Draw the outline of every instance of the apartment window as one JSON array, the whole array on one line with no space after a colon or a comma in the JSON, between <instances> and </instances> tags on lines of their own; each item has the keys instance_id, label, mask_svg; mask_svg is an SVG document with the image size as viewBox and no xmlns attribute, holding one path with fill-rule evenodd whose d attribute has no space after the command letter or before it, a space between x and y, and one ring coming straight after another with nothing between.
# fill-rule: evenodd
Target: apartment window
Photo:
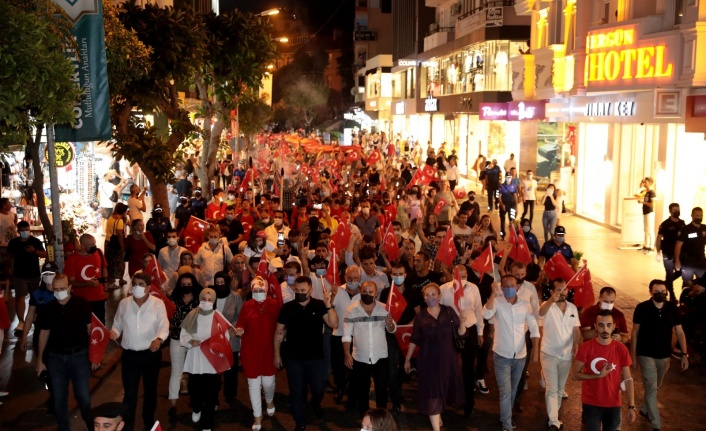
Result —
<instances>
[{"instance_id":1,"label":"apartment window","mask_svg":"<svg viewBox=\"0 0 706 431\"><path fill-rule=\"evenodd\" d=\"M685 1L683 0L675 0L675 8L674 25L678 25L683 23L683 19L685 6Z\"/></svg>"},{"instance_id":2,"label":"apartment window","mask_svg":"<svg viewBox=\"0 0 706 431\"><path fill-rule=\"evenodd\" d=\"M368 0L369 7L372 9L380 8L380 0Z\"/></svg>"}]
</instances>

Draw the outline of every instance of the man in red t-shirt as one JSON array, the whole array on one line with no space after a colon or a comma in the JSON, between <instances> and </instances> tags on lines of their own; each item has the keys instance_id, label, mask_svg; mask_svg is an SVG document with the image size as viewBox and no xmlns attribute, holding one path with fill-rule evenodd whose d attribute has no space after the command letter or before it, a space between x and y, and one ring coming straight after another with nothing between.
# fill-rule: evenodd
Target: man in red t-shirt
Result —
<instances>
[{"instance_id":1,"label":"man in red t-shirt","mask_svg":"<svg viewBox=\"0 0 706 431\"><path fill-rule=\"evenodd\" d=\"M65 273L69 278L70 285L72 286L72 295L83 298L88 301L91 306L93 312L100 321L105 323L105 309L106 295L103 284L108 276L107 266L107 262L102 251L97 249L95 238L89 234L85 234L80 237L80 243L81 247L78 251L67 258L65 265Z\"/></svg>"},{"instance_id":2,"label":"man in red t-shirt","mask_svg":"<svg viewBox=\"0 0 706 431\"><path fill-rule=\"evenodd\" d=\"M621 422L621 385L625 388L628 398L628 419L630 423L635 422L636 412L634 400L634 387L630 369L632 362L628 349L621 343L613 339L611 335L614 328L614 320L611 310L600 310L597 315L594 325L598 337L583 343L576 354L574 366L575 378L582 381L582 394L583 416L586 431L615 431Z\"/></svg>"},{"instance_id":3,"label":"man in red t-shirt","mask_svg":"<svg viewBox=\"0 0 706 431\"><path fill-rule=\"evenodd\" d=\"M601 310L607 310L612 311L614 322L612 337L614 340L622 342L623 344L627 343L630 339L626 320L623 313L614 307L617 295L614 288L607 286L601 289L599 295L599 302L584 310L580 320L582 333L584 341L587 341L597 337L598 335L594 328L596 317Z\"/></svg>"},{"instance_id":4,"label":"man in red t-shirt","mask_svg":"<svg viewBox=\"0 0 706 431\"><path fill-rule=\"evenodd\" d=\"M226 205L223 201L223 191L220 187L213 190L213 200L208 205L205 212L206 220L210 223L216 224L225 217L225 211Z\"/></svg>"}]
</instances>

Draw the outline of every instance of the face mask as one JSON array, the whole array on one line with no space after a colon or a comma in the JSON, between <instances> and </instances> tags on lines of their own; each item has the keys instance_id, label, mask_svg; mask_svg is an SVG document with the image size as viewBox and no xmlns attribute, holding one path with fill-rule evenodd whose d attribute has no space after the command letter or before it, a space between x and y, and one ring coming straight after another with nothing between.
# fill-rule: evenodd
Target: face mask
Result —
<instances>
[{"instance_id":1,"label":"face mask","mask_svg":"<svg viewBox=\"0 0 706 431\"><path fill-rule=\"evenodd\" d=\"M283 219L279 218L275 218L274 221L275 226L279 227L282 226L283 222Z\"/></svg>"},{"instance_id":2,"label":"face mask","mask_svg":"<svg viewBox=\"0 0 706 431\"><path fill-rule=\"evenodd\" d=\"M88 249L88 253L91 254L95 253L97 250L97 246L94 245L94 246L89 247Z\"/></svg>"},{"instance_id":3,"label":"face mask","mask_svg":"<svg viewBox=\"0 0 706 431\"><path fill-rule=\"evenodd\" d=\"M701 224L702 220L702 218L692 218L693 223L698 225Z\"/></svg>"},{"instance_id":4,"label":"face mask","mask_svg":"<svg viewBox=\"0 0 706 431\"><path fill-rule=\"evenodd\" d=\"M426 298L425 301L428 307L436 307L438 304L439 306L439 298Z\"/></svg>"},{"instance_id":5,"label":"face mask","mask_svg":"<svg viewBox=\"0 0 706 431\"><path fill-rule=\"evenodd\" d=\"M475 200L475 196L472 196L468 199L472 202Z\"/></svg>"},{"instance_id":6,"label":"face mask","mask_svg":"<svg viewBox=\"0 0 706 431\"><path fill-rule=\"evenodd\" d=\"M296 278L296 276L288 275L286 277L286 282L288 286L293 286L295 282Z\"/></svg>"},{"instance_id":7,"label":"face mask","mask_svg":"<svg viewBox=\"0 0 706 431\"><path fill-rule=\"evenodd\" d=\"M213 246L212 247L217 245L219 241L219 239L209 239L209 245Z\"/></svg>"},{"instance_id":8,"label":"face mask","mask_svg":"<svg viewBox=\"0 0 706 431\"><path fill-rule=\"evenodd\" d=\"M228 200L232 201L233 200L235 199L235 195L228 195Z\"/></svg>"},{"instance_id":9,"label":"face mask","mask_svg":"<svg viewBox=\"0 0 706 431\"><path fill-rule=\"evenodd\" d=\"M507 298L512 298L516 296L517 290L515 287L504 287L502 288L504 296Z\"/></svg>"},{"instance_id":10,"label":"face mask","mask_svg":"<svg viewBox=\"0 0 706 431\"><path fill-rule=\"evenodd\" d=\"M660 292L653 294L653 300L658 303L662 303L665 302L667 296L666 293Z\"/></svg>"},{"instance_id":11,"label":"face mask","mask_svg":"<svg viewBox=\"0 0 706 431\"><path fill-rule=\"evenodd\" d=\"M553 194L554 190L553 188L548 188L547 190L547 194Z\"/></svg>"},{"instance_id":12,"label":"face mask","mask_svg":"<svg viewBox=\"0 0 706 431\"><path fill-rule=\"evenodd\" d=\"M54 277L55 279L55 274L48 274L43 276L42 275L42 279L47 286L52 284Z\"/></svg>"},{"instance_id":13,"label":"face mask","mask_svg":"<svg viewBox=\"0 0 706 431\"><path fill-rule=\"evenodd\" d=\"M369 305L373 303L375 299L374 296L365 294L364 294L362 295L361 296L361 300L365 305Z\"/></svg>"},{"instance_id":14,"label":"face mask","mask_svg":"<svg viewBox=\"0 0 706 431\"><path fill-rule=\"evenodd\" d=\"M555 241L559 244L560 244L564 243L564 239L565 240L563 236L557 236L559 235L555 236Z\"/></svg>"},{"instance_id":15,"label":"face mask","mask_svg":"<svg viewBox=\"0 0 706 431\"><path fill-rule=\"evenodd\" d=\"M530 226L523 226L522 228L524 233L529 233L530 229Z\"/></svg>"},{"instance_id":16,"label":"face mask","mask_svg":"<svg viewBox=\"0 0 706 431\"><path fill-rule=\"evenodd\" d=\"M65 291L55 291L54 294L55 298L60 301L67 299L69 295L69 291L67 290Z\"/></svg>"},{"instance_id":17,"label":"face mask","mask_svg":"<svg viewBox=\"0 0 706 431\"><path fill-rule=\"evenodd\" d=\"M523 278L516 277L517 281L518 289L519 287L522 283L523 283L525 279Z\"/></svg>"},{"instance_id":18,"label":"face mask","mask_svg":"<svg viewBox=\"0 0 706 431\"><path fill-rule=\"evenodd\" d=\"M606 310L612 310L614 306L614 304L613 303L601 302L601 309Z\"/></svg>"},{"instance_id":19,"label":"face mask","mask_svg":"<svg viewBox=\"0 0 706 431\"><path fill-rule=\"evenodd\" d=\"M301 303L306 301L308 298L308 294L306 293L295 293L295 299L296 301Z\"/></svg>"},{"instance_id":20,"label":"face mask","mask_svg":"<svg viewBox=\"0 0 706 431\"><path fill-rule=\"evenodd\" d=\"M512 180L512 178L506 178L506 184L510 184Z\"/></svg>"},{"instance_id":21,"label":"face mask","mask_svg":"<svg viewBox=\"0 0 706 431\"><path fill-rule=\"evenodd\" d=\"M680 212L678 209L677 211L673 211L671 214L671 216L675 218L679 218L680 216Z\"/></svg>"},{"instance_id":22,"label":"face mask","mask_svg":"<svg viewBox=\"0 0 706 431\"><path fill-rule=\"evenodd\" d=\"M193 290L193 286L189 285L190 286L181 286L182 292L185 294L191 294Z\"/></svg>"},{"instance_id":23,"label":"face mask","mask_svg":"<svg viewBox=\"0 0 706 431\"><path fill-rule=\"evenodd\" d=\"M252 295L253 299L257 302L261 302L265 301L266 297L266 293L264 292L254 292Z\"/></svg>"},{"instance_id":24,"label":"face mask","mask_svg":"<svg viewBox=\"0 0 706 431\"><path fill-rule=\"evenodd\" d=\"M201 197L201 193L200 192L196 192L198 193L195 193L195 196L197 199Z\"/></svg>"},{"instance_id":25,"label":"face mask","mask_svg":"<svg viewBox=\"0 0 706 431\"><path fill-rule=\"evenodd\" d=\"M144 297L146 293L146 288L143 286L134 285L136 286L133 286L131 291L134 297L138 299L140 299Z\"/></svg>"},{"instance_id":26,"label":"face mask","mask_svg":"<svg viewBox=\"0 0 706 431\"><path fill-rule=\"evenodd\" d=\"M29 238L30 234L30 232L26 231L20 231L20 236L22 239L26 239Z\"/></svg>"},{"instance_id":27,"label":"face mask","mask_svg":"<svg viewBox=\"0 0 706 431\"><path fill-rule=\"evenodd\" d=\"M176 246L178 243L178 239L176 238L168 238L167 241L168 245L171 246Z\"/></svg>"},{"instance_id":28,"label":"face mask","mask_svg":"<svg viewBox=\"0 0 706 431\"><path fill-rule=\"evenodd\" d=\"M366 215L369 215L370 213L370 208L369 208L365 207L367 208L362 208L362 213Z\"/></svg>"},{"instance_id":29,"label":"face mask","mask_svg":"<svg viewBox=\"0 0 706 431\"><path fill-rule=\"evenodd\" d=\"M356 281L357 282L347 282L346 285L348 290L354 291L358 289L360 283Z\"/></svg>"},{"instance_id":30,"label":"face mask","mask_svg":"<svg viewBox=\"0 0 706 431\"><path fill-rule=\"evenodd\" d=\"M319 268L315 270L316 275L320 277L322 277L326 275L327 270L323 268Z\"/></svg>"},{"instance_id":31,"label":"face mask","mask_svg":"<svg viewBox=\"0 0 706 431\"><path fill-rule=\"evenodd\" d=\"M204 301L200 301L199 307L203 310L205 311L209 311L213 310L213 302Z\"/></svg>"},{"instance_id":32,"label":"face mask","mask_svg":"<svg viewBox=\"0 0 706 431\"><path fill-rule=\"evenodd\" d=\"M270 218L263 218L262 220L264 224L269 224L270 222Z\"/></svg>"},{"instance_id":33,"label":"face mask","mask_svg":"<svg viewBox=\"0 0 706 431\"><path fill-rule=\"evenodd\" d=\"M531 180L533 176L532 174L528 174L527 177L528 180Z\"/></svg>"},{"instance_id":34,"label":"face mask","mask_svg":"<svg viewBox=\"0 0 706 431\"><path fill-rule=\"evenodd\" d=\"M226 218L228 222L232 222L234 220L234 216L232 215L227 215Z\"/></svg>"},{"instance_id":35,"label":"face mask","mask_svg":"<svg viewBox=\"0 0 706 431\"><path fill-rule=\"evenodd\" d=\"M399 286L403 284L405 280L405 276L394 276L392 277L394 284Z\"/></svg>"}]
</instances>

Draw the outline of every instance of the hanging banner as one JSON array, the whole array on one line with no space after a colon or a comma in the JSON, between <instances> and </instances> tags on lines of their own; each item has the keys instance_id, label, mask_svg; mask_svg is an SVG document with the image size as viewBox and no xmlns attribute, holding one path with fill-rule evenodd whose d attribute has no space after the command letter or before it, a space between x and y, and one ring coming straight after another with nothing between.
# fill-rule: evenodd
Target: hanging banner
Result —
<instances>
[{"instance_id":1,"label":"hanging banner","mask_svg":"<svg viewBox=\"0 0 706 431\"><path fill-rule=\"evenodd\" d=\"M63 8L74 23L73 34L77 46L67 49L66 55L71 61L74 71L74 84L83 92L79 101L75 102L73 109L75 119L73 125L56 125L56 140L64 142L81 142L103 140L109 140L111 136L111 129L109 105L109 95L104 36L103 14L101 0L52 0L58 5Z\"/></svg>"}]
</instances>

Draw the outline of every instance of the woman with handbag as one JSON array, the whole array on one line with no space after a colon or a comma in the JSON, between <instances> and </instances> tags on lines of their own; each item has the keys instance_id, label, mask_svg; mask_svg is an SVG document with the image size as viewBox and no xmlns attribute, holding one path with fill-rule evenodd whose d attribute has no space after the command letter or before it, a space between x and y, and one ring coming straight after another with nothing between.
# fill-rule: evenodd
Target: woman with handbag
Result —
<instances>
[{"instance_id":1,"label":"woman with handbag","mask_svg":"<svg viewBox=\"0 0 706 431\"><path fill-rule=\"evenodd\" d=\"M126 239L126 248L124 257L124 261L128 263L128 272L131 279L136 271L143 270L143 265L142 261L145 254L155 252L155 242L150 232L146 232L143 220L139 219L134 219L130 225L130 234Z\"/></svg>"},{"instance_id":2,"label":"woman with handbag","mask_svg":"<svg viewBox=\"0 0 706 431\"><path fill-rule=\"evenodd\" d=\"M411 359L417 345L420 349L417 361L418 378L419 382L417 400L419 413L429 416L433 431L439 431L442 425L440 414L445 410L447 405L462 406L465 402L463 381L458 359L457 347L464 343L467 333L465 324L466 316L462 309L459 316L452 308L440 304L441 294L440 287L435 283L425 285L422 291L427 308L416 315L408 351L404 365L405 372L411 373Z\"/></svg>"},{"instance_id":3,"label":"woman with handbag","mask_svg":"<svg viewBox=\"0 0 706 431\"><path fill-rule=\"evenodd\" d=\"M115 206L112 214L106 224L106 234L104 247L106 260L108 264L108 286L113 285L117 279L121 287L128 282L122 278L124 274L125 233L126 215L128 208L125 204L118 202Z\"/></svg>"}]
</instances>

